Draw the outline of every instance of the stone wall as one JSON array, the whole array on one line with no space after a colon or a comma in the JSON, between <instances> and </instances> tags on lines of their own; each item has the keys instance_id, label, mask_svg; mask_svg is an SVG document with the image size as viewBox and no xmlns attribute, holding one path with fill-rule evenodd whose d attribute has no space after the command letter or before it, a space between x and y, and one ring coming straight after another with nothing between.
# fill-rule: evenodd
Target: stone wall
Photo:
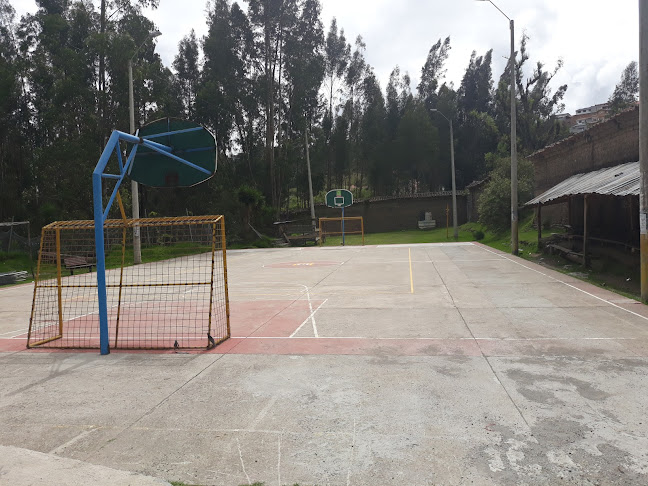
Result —
<instances>
[{"instance_id":1,"label":"stone wall","mask_svg":"<svg viewBox=\"0 0 648 486\"><path fill-rule=\"evenodd\" d=\"M534 164L535 186L535 194L539 195L572 175L639 160L639 109L635 107L624 112L583 132L569 137L532 154L528 159Z\"/></svg>"}]
</instances>

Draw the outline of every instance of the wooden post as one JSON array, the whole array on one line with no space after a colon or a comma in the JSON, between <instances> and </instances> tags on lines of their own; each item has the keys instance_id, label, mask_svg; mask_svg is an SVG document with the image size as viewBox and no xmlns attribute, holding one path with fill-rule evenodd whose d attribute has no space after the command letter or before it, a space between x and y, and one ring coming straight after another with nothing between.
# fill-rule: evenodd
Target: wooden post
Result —
<instances>
[{"instance_id":1,"label":"wooden post","mask_svg":"<svg viewBox=\"0 0 648 486\"><path fill-rule=\"evenodd\" d=\"M588 195L584 195L584 208L583 243L582 249L583 257L583 265L587 268L587 226L588 204Z\"/></svg>"}]
</instances>

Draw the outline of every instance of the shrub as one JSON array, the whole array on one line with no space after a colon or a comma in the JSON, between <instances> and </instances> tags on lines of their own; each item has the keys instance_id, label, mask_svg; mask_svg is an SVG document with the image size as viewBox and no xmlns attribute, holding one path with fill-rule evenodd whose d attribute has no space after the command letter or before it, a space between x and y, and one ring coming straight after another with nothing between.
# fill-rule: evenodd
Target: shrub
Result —
<instances>
[{"instance_id":1,"label":"shrub","mask_svg":"<svg viewBox=\"0 0 648 486\"><path fill-rule=\"evenodd\" d=\"M510 167L510 158L490 156L489 161L492 165L489 182L486 183L484 190L478 201L479 221L488 228L497 231L504 231L510 226L511 218L511 208L510 204L511 194ZM533 197L533 167L526 159L520 158L518 162L518 203L521 205Z\"/></svg>"}]
</instances>

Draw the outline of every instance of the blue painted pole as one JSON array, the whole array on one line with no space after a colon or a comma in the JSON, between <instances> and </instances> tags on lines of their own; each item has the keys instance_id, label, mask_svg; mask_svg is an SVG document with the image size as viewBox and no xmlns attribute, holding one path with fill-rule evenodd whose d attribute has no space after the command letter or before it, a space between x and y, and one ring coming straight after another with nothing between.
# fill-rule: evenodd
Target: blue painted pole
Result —
<instances>
[{"instance_id":1,"label":"blue painted pole","mask_svg":"<svg viewBox=\"0 0 648 486\"><path fill-rule=\"evenodd\" d=\"M344 218L345 208L343 205L342 210L342 246L345 246L345 225Z\"/></svg>"},{"instance_id":2,"label":"blue painted pole","mask_svg":"<svg viewBox=\"0 0 648 486\"><path fill-rule=\"evenodd\" d=\"M103 223L102 179L101 173L93 172L93 201L94 209L95 239L98 303L100 335L100 355L106 355L110 353L109 344L109 336L107 310L107 303L105 265L104 236Z\"/></svg>"}]
</instances>

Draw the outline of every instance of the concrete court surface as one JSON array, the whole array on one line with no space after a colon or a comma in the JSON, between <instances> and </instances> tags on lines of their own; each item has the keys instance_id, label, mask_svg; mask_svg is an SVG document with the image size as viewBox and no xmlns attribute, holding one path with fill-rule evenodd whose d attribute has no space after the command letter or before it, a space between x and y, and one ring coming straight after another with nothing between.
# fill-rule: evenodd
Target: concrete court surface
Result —
<instances>
[{"instance_id":1,"label":"concrete court surface","mask_svg":"<svg viewBox=\"0 0 648 486\"><path fill-rule=\"evenodd\" d=\"M94 353L25 351L24 334L29 315L32 285L0 289L0 443L185 483L207 485L238 485L261 481L268 485L343 485L648 484L648 308L629 299L475 243L228 251L232 338L210 352L147 353L113 351L108 357Z\"/></svg>"}]
</instances>

